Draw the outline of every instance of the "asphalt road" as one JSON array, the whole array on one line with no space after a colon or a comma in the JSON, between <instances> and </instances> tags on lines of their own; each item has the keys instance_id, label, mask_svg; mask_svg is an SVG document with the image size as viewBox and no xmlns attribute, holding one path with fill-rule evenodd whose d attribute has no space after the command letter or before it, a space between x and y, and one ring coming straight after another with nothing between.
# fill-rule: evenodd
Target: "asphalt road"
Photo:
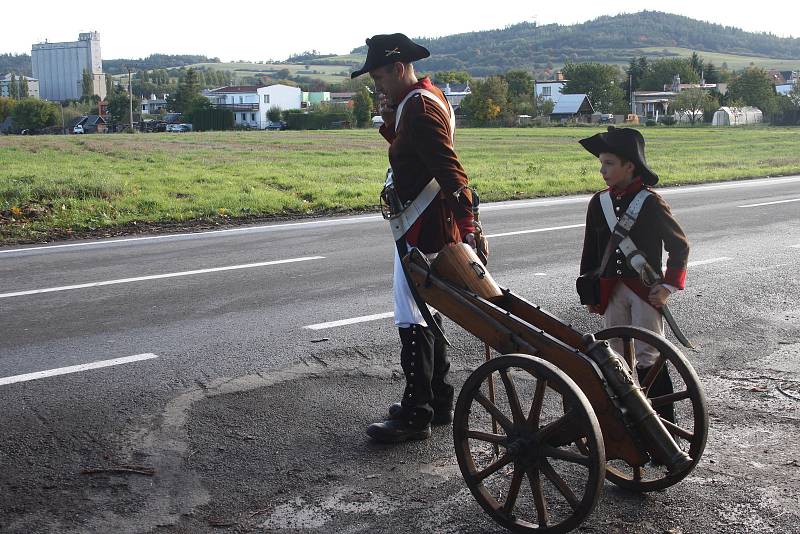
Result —
<instances>
[{"instance_id":1,"label":"asphalt road","mask_svg":"<svg viewBox=\"0 0 800 534\"><path fill-rule=\"evenodd\" d=\"M40 247L0 248L0 401L3 432L0 441L0 532L192 532L216 528L292 531L300 524L331 532L319 515L336 516L336 531L395 531L396 516L376 510L395 509L397 494L382 503L372 488L358 507L339 503L314 515L300 503L310 499L308 486L323 486L344 476L331 470L338 460L368 467L361 479L371 488L383 469L428 453L448 465L447 432L437 429L438 440L393 449L371 448L362 433L399 391L396 332L389 317L392 245L380 216L359 216L230 229L195 234L63 243ZM777 351L799 346L800 176L666 189L662 191L692 243L687 290L672 297L674 311L700 349L691 359L701 376L722 377L723 370L749 369ZM588 196L483 205L482 218L492 246L491 272L500 283L586 331L600 330L600 320L584 313L573 294ZM452 512L466 524L419 506L432 532L482 530L493 527L467 495ZM451 327L457 371L463 374L481 361L478 342ZM157 470L154 478L94 477L82 473L87 467L142 464ZM597 526L628 532L650 531L609 523L621 498L599 508ZM76 371L32 380L30 374L55 370ZM71 369L85 364L106 365L130 356L130 361L95 369ZM784 399L789 419L797 420L797 403ZM783 451L800 461L796 440ZM647 518L654 532L665 530L657 518ZM253 475L253 466L269 466L261 478ZM709 523L727 532L724 527L736 518ZM800 496L795 474L789 496ZM295 484L276 474L294 472ZM458 475L448 471L448 484L457 484ZM237 514L250 514L259 521L242 521ZM228 442L236 435L236 455ZM796 509L785 521L797 520Z\"/></svg>"}]
</instances>

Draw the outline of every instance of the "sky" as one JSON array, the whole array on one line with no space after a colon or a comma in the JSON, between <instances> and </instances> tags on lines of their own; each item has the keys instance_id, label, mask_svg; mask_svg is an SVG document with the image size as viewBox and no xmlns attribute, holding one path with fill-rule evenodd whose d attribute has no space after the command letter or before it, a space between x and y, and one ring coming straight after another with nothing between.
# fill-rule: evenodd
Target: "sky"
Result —
<instances>
[{"instance_id":1,"label":"sky","mask_svg":"<svg viewBox=\"0 0 800 534\"><path fill-rule=\"evenodd\" d=\"M102 58L107 59L138 59L154 53L204 55L225 61L240 60L255 61L284 60L291 54L313 49L323 53L346 54L373 34L401 32L413 37L437 37L451 34L500 28L521 22L575 24L601 16L642 11L642 2L624 0L609 2L578 0L566 3L511 0L444 2L406 2L408 8L400 8L401 3L352 0L341 2L310 0L303 2L268 1L214 3L164 0L148 2L111 2L80 4L58 0L38 0L33 4L10 2L3 6L4 23L0 36L0 53L30 54L32 44L46 41L53 42L76 41L80 32L96 31L100 33ZM755 32L768 32L783 37L800 37L800 1L764 0L753 5L758 9L741 9L729 0L673 0L659 10Z\"/></svg>"}]
</instances>

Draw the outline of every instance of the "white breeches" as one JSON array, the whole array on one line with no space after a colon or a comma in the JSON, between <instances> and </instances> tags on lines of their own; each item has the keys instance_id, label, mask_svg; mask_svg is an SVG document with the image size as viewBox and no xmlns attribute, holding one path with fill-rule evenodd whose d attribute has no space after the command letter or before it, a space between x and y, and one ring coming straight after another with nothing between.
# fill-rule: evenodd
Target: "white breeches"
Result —
<instances>
[{"instance_id":1,"label":"white breeches","mask_svg":"<svg viewBox=\"0 0 800 534\"><path fill-rule=\"evenodd\" d=\"M662 336L664 332L662 314L643 300L624 283L619 282L614 289L604 315L604 323L606 328L615 326L630 325L644 328ZM639 341L635 341L636 364L640 368L645 368L654 364L658 356L658 350L646 343ZM621 340L612 342L612 348L621 355L623 350Z\"/></svg>"}]
</instances>

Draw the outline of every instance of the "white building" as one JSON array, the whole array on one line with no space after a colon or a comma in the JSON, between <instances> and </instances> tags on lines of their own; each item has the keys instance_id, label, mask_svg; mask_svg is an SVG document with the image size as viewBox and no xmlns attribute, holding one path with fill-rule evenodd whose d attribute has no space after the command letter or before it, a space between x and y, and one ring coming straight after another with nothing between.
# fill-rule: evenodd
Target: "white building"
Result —
<instances>
[{"instance_id":1,"label":"white building","mask_svg":"<svg viewBox=\"0 0 800 534\"><path fill-rule=\"evenodd\" d=\"M82 95L82 80L84 70L92 75L93 93L104 99L106 95L105 76L103 72L99 36L98 32L80 33L78 42L52 43L46 42L32 45L31 57L33 77L39 80L39 89L41 98L53 101L60 101L70 99L80 99Z\"/></svg>"},{"instance_id":2,"label":"white building","mask_svg":"<svg viewBox=\"0 0 800 534\"><path fill-rule=\"evenodd\" d=\"M40 98L39 84L38 80L34 78L24 77L27 83L28 97L38 99ZM0 75L0 97L10 97L10 87L12 75L10 74ZM23 77L14 74L14 83L20 84L19 83Z\"/></svg>"},{"instance_id":3,"label":"white building","mask_svg":"<svg viewBox=\"0 0 800 534\"><path fill-rule=\"evenodd\" d=\"M258 88L258 111L260 124L259 128L264 129L269 125L268 113L271 108L276 107L282 111L298 109L301 109L303 98L302 90L298 87L294 87L281 84L277 84L269 86Z\"/></svg>"},{"instance_id":4,"label":"white building","mask_svg":"<svg viewBox=\"0 0 800 534\"><path fill-rule=\"evenodd\" d=\"M535 87L536 97L541 97L556 102L562 94L562 91L566 83L565 79L555 81L535 81Z\"/></svg>"},{"instance_id":5,"label":"white building","mask_svg":"<svg viewBox=\"0 0 800 534\"><path fill-rule=\"evenodd\" d=\"M232 110L234 117L235 125L258 129L266 129L270 124L267 114L271 107L278 107L283 111L291 109L301 109L303 96L300 88L278 84L266 87L248 86L229 86L202 92L207 97L215 107Z\"/></svg>"}]
</instances>

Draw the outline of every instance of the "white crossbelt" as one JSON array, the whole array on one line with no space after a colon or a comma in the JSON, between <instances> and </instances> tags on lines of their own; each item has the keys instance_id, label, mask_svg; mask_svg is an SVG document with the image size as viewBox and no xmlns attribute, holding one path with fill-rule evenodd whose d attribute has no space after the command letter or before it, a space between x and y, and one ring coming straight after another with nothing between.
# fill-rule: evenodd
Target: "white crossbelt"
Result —
<instances>
[{"instance_id":1,"label":"white crossbelt","mask_svg":"<svg viewBox=\"0 0 800 534\"><path fill-rule=\"evenodd\" d=\"M440 184L433 177L412 202L405 207L401 213L395 215L390 218L390 226L395 240L399 239L406 234L409 229L430 204L440 191ZM452 142L454 138L455 118L453 110L443 102L433 93L425 89L414 89L401 102L396 110L395 133L398 130L402 113L405 106L409 99L418 94L428 98L434 102L450 116L450 137ZM387 171L386 185L393 185L393 172L391 168Z\"/></svg>"},{"instance_id":2,"label":"white crossbelt","mask_svg":"<svg viewBox=\"0 0 800 534\"><path fill-rule=\"evenodd\" d=\"M615 233L625 236L618 245L619 250L623 253L633 269L640 275L647 260L644 256L637 248L635 244L627 234L633 226L636 221L645 201L651 192L643 188L633 199L625 213L617 220L609 191L601 192L600 199L602 209L611 233L611 239L613 239Z\"/></svg>"}]
</instances>

